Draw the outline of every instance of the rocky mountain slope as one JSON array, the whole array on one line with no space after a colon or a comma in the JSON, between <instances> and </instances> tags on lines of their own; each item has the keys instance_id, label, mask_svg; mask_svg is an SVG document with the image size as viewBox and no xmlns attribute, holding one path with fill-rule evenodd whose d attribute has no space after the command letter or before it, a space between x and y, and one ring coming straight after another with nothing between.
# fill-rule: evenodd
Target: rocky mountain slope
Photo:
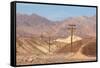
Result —
<instances>
[{"instance_id":1,"label":"rocky mountain slope","mask_svg":"<svg viewBox=\"0 0 100 68\"><path fill-rule=\"evenodd\" d=\"M29 15L21 14L17 13L17 20L16 18L17 22L17 36L40 36L42 33L44 36L48 36L49 35L55 37L65 37L69 35L70 33L68 29L66 28L70 27L67 25L71 24L75 24L76 26L75 34L82 37L89 36L87 37L91 36L95 36L96 34L96 16L86 17L88 16L83 16L68 18L64 20L60 21L56 21L55 23L55 21L51 21L43 17L36 14Z\"/></svg>"}]
</instances>

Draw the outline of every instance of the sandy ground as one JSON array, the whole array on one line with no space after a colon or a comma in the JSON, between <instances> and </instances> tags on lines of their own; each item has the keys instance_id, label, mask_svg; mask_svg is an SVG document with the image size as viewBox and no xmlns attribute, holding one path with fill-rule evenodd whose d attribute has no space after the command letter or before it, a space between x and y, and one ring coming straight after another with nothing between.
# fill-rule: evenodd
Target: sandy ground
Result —
<instances>
[{"instance_id":1,"label":"sandy ground","mask_svg":"<svg viewBox=\"0 0 100 68\"><path fill-rule=\"evenodd\" d=\"M23 65L26 64L24 65L29 64L44 64L53 63L57 63L70 62L84 61L92 61L96 60L96 57L88 57L84 55L79 52L75 53L77 54L73 53L70 53L66 55L67 54L55 54L43 55L36 57L38 56L34 57L36 56L20 56L16 58L21 58L17 60L20 60L16 63L19 65ZM23 60L23 58L24 58L24 59Z\"/></svg>"},{"instance_id":2,"label":"sandy ground","mask_svg":"<svg viewBox=\"0 0 100 68\"><path fill-rule=\"evenodd\" d=\"M31 55L33 54L23 55L17 55L17 57L16 61L18 62L16 62L17 64L18 65L23 65L36 64L42 64L55 63L59 63L70 62L74 62L87 61L95 61L96 59L96 57L90 57L85 55L80 52L82 52L82 48L88 44L89 43L86 43L84 44L79 48L77 52L71 52L65 53L67 52L61 53L55 53L51 52L46 54L40 54L36 55L38 54L35 54ZM27 46L28 50L32 48L28 47ZM42 49L39 47L38 45L38 49ZM41 51L45 52L47 51L44 51L44 49ZM28 45L27 42L26 44Z\"/></svg>"}]
</instances>

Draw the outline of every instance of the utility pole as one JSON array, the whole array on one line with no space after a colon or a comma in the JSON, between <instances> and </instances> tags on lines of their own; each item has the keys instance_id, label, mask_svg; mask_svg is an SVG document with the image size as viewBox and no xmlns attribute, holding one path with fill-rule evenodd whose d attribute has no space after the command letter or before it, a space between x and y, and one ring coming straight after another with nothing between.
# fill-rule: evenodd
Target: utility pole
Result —
<instances>
[{"instance_id":1,"label":"utility pole","mask_svg":"<svg viewBox=\"0 0 100 68\"><path fill-rule=\"evenodd\" d=\"M74 30L76 29L75 26L77 25L73 24L69 24L68 26L69 26L68 30L70 30L71 36L71 52L73 52L73 38Z\"/></svg>"},{"instance_id":2,"label":"utility pole","mask_svg":"<svg viewBox=\"0 0 100 68\"><path fill-rule=\"evenodd\" d=\"M50 32L46 32L47 36L48 35L47 39L48 47L48 51L50 55L51 49L51 38L50 34L52 34Z\"/></svg>"},{"instance_id":3,"label":"utility pole","mask_svg":"<svg viewBox=\"0 0 100 68\"><path fill-rule=\"evenodd\" d=\"M51 51L50 47L51 43L51 39L49 35L48 39L49 38L48 42L49 46L49 54Z\"/></svg>"},{"instance_id":4,"label":"utility pole","mask_svg":"<svg viewBox=\"0 0 100 68\"><path fill-rule=\"evenodd\" d=\"M40 39L43 40L43 34L41 32Z\"/></svg>"}]
</instances>

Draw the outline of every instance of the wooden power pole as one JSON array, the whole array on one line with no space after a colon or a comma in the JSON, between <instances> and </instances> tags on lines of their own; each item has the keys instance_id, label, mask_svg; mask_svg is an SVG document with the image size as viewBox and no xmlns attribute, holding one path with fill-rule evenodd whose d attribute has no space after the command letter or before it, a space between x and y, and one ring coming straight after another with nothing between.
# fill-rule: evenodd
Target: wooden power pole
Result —
<instances>
[{"instance_id":1,"label":"wooden power pole","mask_svg":"<svg viewBox=\"0 0 100 68\"><path fill-rule=\"evenodd\" d=\"M49 46L49 54L51 51L50 47L51 43L51 39L52 38L48 37L49 38L48 42Z\"/></svg>"},{"instance_id":2,"label":"wooden power pole","mask_svg":"<svg viewBox=\"0 0 100 68\"><path fill-rule=\"evenodd\" d=\"M68 26L69 26L68 30L70 30L71 36L71 52L73 52L73 40L74 30L76 29L75 26L77 25L73 24L69 24Z\"/></svg>"},{"instance_id":3,"label":"wooden power pole","mask_svg":"<svg viewBox=\"0 0 100 68\"><path fill-rule=\"evenodd\" d=\"M40 39L43 40L43 34L41 32Z\"/></svg>"}]
</instances>

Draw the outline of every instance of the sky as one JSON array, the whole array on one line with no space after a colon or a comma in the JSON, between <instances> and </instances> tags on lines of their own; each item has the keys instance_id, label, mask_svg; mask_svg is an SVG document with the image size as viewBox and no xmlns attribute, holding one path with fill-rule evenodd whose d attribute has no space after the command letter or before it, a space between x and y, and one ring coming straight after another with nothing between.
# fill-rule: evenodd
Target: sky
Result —
<instances>
[{"instance_id":1,"label":"sky","mask_svg":"<svg viewBox=\"0 0 100 68\"><path fill-rule=\"evenodd\" d=\"M54 5L50 5L40 4L36 4L22 3L17 3L16 5L16 9L17 13L27 14L30 15L34 13L44 17L50 20L54 21L58 21L63 20L70 17L83 16L91 16L96 15L96 8L94 7L87 7L73 6L68 6Z\"/></svg>"}]
</instances>

